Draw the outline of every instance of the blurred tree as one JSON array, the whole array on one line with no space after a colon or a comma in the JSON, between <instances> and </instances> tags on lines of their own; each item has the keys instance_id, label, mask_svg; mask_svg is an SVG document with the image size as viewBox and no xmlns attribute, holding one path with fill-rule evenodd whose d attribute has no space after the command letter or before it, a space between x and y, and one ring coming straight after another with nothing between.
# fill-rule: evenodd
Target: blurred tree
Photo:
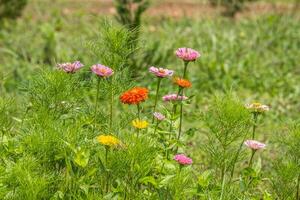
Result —
<instances>
[{"instance_id":1,"label":"blurred tree","mask_svg":"<svg viewBox=\"0 0 300 200\"><path fill-rule=\"evenodd\" d=\"M128 45L129 45L131 49L137 49L140 28L141 24L141 20L142 14L146 11L150 4L150 0L114 0L117 13L116 16L117 21L123 25L131 32L130 37L128 41ZM134 53L138 51L133 51L130 55L131 59L130 68L136 73L132 73L132 77L136 77L138 72L141 67L138 64L137 55Z\"/></svg>"},{"instance_id":2,"label":"blurred tree","mask_svg":"<svg viewBox=\"0 0 300 200\"><path fill-rule=\"evenodd\" d=\"M209 0L212 5L215 6L223 6L225 9L223 13L226 16L233 17L235 16L237 12L241 11L244 7L246 2L252 2L256 0Z\"/></svg>"},{"instance_id":3,"label":"blurred tree","mask_svg":"<svg viewBox=\"0 0 300 200\"><path fill-rule=\"evenodd\" d=\"M2 19L14 19L18 17L22 14L22 11L25 7L27 3L27 0L0 0L0 22L4 20Z\"/></svg>"},{"instance_id":4,"label":"blurred tree","mask_svg":"<svg viewBox=\"0 0 300 200\"><path fill-rule=\"evenodd\" d=\"M114 0L115 4L115 7L117 11L116 18L118 21L131 31L133 32L131 40L136 41L131 44L135 45L139 35L139 28L141 24L141 18L142 14L146 11L150 4L150 0Z\"/></svg>"}]
</instances>

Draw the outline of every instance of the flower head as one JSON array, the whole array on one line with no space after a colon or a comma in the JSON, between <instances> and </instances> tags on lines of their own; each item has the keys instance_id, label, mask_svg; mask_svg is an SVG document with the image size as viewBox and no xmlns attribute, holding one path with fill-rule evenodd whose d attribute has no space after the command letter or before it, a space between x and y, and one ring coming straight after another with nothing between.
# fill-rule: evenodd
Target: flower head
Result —
<instances>
[{"instance_id":1,"label":"flower head","mask_svg":"<svg viewBox=\"0 0 300 200\"><path fill-rule=\"evenodd\" d=\"M184 165L191 165L193 163L192 159L188 157L183 154L178 154L176 155L175 155L173 159L179 163L179 164Z\"/></svg>"},{"instance_id":2,"label":"flower head","mask_svg":"<svg viewBox=\"0 0 300 200\"><path fill-rule=\"evenodd\" d=\"M162 97L163 101L167 102L172 101L183 101L188 99L188 97L175 94L170 94L166 95Z\"/></svg>"},{"instance_id":3,"label":"flower head","mask_svg":"<svg viewBox=\"0 0 300 200\"><path fill-rule=\"evenodd\" d=\"M91 71L97 75L97 76L102 77L104 78L109 77L114 74L114 71L110 68L106 66L100 64L96 64L91 67Z\"/></svg>"},{"instance_id":4,"label":"flower head","mask_svg":"<svg viewBox=\"0 0 300 200\"><path fill-rule=\"evenodd\" d=\"M115 147L121 144L120 140L115 137L111 135L101 135L97 137L98 142L102 144L103 145L110 147Z\"/></svg>"},{"instance_id":5,"label":"flower head","mask_svg":"<svg viewBox=\"0 0 300 200\"><path fill-rule=\"evenodd\" d=\"M188 88L192 86L191 82L188 80L180 78L175 78L174 81L174 83L178 85L179 87L184 88Z\"/></svg>"},{"instance_id":6,"label":"flower head","mask_svg":"<svg viewBox=\"0 0 300 200\"><path fill-rule=\"evenodd\" d=\"M148 122L144 120L143 120L136 119L132 121L132 125L136 128L139 129L144 129L148 127Z\"/></svg>"},{"instance_id":7,"label":"flower head","mask_svg":"<svg viewBox=\"0 0 300 200\"><path fill-rule=\"evenodd\" d=\"M163 121L166 117L162 114L158 112L154 112L153 114L155 118L159 121Z\"/></svg>"},{"instance_id":8,"label":"flower head","mask_svg":"<svg viewBox=\"0 0 300 200\"><path fill-rule=\"evenodd\" d=\"M176 54L177 57L183 60L188 62L190 61L194 61L198 58L200 57L200 53L193 49L184 47L185 48L181 48L177 49Z\"/></svg>"},{"instance_id":9,"label":"flower head","mask_svg":"<svg viewBox=\"0 0 300 200\"><path fill-rule=\"evenodd\" d=\"M269 106L261 104L262 103L253 103L251 104L246 104L245 107L252 112L257 113L262 113L268 111L269 111Z\"/></svg>"},{"instance_id":10,"label":"flower head","mask_svg":"<svg viewBox=\"0 0 300 200\"><path fill-rule=\"evenodd\" d=\"M253 150L255 150L264 149L266 145L266 144L259 142L255 140L246 140L244 143L246 146Z\"/></svg>"},{"instance_id":11,"label":"flower head","mask_svg":"<svg viewBox=\"0 0 300 200\"><path fill-rule=\"evenodd\" d=\"M173 70L166 69L162 68L158 68L153 66L149 68L149 72L152 73L158 77L163 78L168 76L172 76L174 72Z\"/></svg>"},{"instance_id":12,"label":"flower head","mask_svg":"<svg viewBox=\"0 0 300 200\"><path fill-rule=\"evenodd\" d=\"M123 93L120 97L120 101L125 104L139 104L141 102L145 101L148 97L148 89L140 87L135 87Z\"/></svg>"},{"instance_id":13,"label":"flower head","mask_svg":"<svg viewBox=\"0 0 300 200\"><path fill-rule=\"evenodd\" d=\"M60 69L68 73L74 73L84 66L80 61L76 61L72 63L67 62L69 63L62 63L57 65L59 69Z\"/></svg>"}]
</instances>

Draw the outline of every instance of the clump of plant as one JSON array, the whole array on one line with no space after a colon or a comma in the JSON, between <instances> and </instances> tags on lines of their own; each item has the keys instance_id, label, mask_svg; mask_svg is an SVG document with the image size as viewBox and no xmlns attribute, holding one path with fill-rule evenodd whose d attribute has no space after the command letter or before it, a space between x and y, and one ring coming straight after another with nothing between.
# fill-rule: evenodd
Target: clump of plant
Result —
<instances>
[{"instance_id":1,"label":"clump of plant","mask_svg":"<svg viewBox=\"0 0 300 200\"><path fill-rule=\"evenodd\" d=\"M232 182L234 173L235 167L240 160L239 158L242 145L247 135L249 130L250 118L249 114L242 104L241 104L235 99L230 95L226 96L216 97L215 101L210 107L208 111L204 116L204 120L206 125L208 129L206 145L201 146L207 154L209 159L210 166L214 169L217 175L215 184L221 186L220 199L227 193ZM219 182L218 184L217 179Z\"/></svg>"},{"instance_id":2,"label":"clump of plant","mask_svg":"<svg viewBox=\"0 0 300 200\"><path fill-rule=\"evenodd\" d=\"M273 190L276 194L279 199L300 199L300 147L299 149L300 143L300 123L297 122L292 125L286 133L280 137L279 144L282 148L284 150L283 154L276 159L273 166L275 170L274 171L271 181L272 181L272 186Z\"/></svg>"},{"instance_id":3,"label":"clump of plant","mask_svg":"<svg viewBox=\"0 0 300 200\"><path fill-rule=\"evenodd\" d=\"M222 6L226 9L223 12L224 15L226 16L233 17L239 12L244 9L245 3L250 2L256 1L254 0L209 0L212 5L215 6Z\"/></svg>"},{"instance_id":4,"label":"clump of plant","mask_svg":"<svg viewBox=\"0 0 300 200\"><path fill-rule=\"evenodd\" d=\"M0 0L0 22L4 20L5 19L15 19L21 15L23 10L25 7L27 3L27 0Z\"/></svg>"}]
</instances>

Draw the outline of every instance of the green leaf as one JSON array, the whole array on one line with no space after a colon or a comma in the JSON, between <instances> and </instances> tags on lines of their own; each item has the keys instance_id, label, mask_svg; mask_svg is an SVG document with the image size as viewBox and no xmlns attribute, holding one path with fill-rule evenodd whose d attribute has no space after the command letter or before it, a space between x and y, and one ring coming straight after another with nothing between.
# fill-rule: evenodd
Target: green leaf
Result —
<instances>
[{"instance_id":1,"label":"green leaf","mask_svg":"<svg viewBox=\"0 0 300 200\"><path fill-rule=\"evenodd\" d=\"M89 159L90 153L87 149L87 151L82 150L80 147L76 150L75 154L75 158L74 160L76 164L84 168L85 167L87 166Z\"/></svg>"},{"instance_id":2,"label":"green leaf","mask_svg":"<svg viewBox=\"0 0 300 200\"><path fill-rule=\"evenodd\" d=\"M159 187L163 187L168 185L172 180L173 182L173 178L177 175L167 175L169 176L165 176L161 181L160 180Z\"/></svg>"},{"instance_id":3,"label":"green leaf","mask_svg":"<svg viewBox=\"0 0 300 200\"><path fill-rule=\"evenodd\" d=\"M154 186L156 188L157 188L157 184L158 185L154 177L152 176L146 176L148 177L141 178L139 181L140 183L145 184L150 184Z\"/></svg>"}]
</instances>

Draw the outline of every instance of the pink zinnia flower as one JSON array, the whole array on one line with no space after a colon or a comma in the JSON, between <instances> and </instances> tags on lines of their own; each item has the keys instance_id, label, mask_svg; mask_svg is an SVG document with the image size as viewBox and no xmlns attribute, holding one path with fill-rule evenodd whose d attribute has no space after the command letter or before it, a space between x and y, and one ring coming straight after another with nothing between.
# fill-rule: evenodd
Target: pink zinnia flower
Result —
<instances>
[{"instance_id":1,"label":"pink zinnia flower","mask_svg":"<svg viewBox=\"0 0 300 200\"><path fill-rule=\"evenodd\" d=\"M193 163L192 159L188 157L183 154L178 154L174 156L174 160L178 162L179 164L184 165L191 165Z\"/></svg>"},{"instance_id":2,"label":"pink zinnia flower","mask_svg":"<svg viewBox=\"0 0 300 200\"><path fill-rule=\"evenodd\" d=\"M152 73L158 77L163 78L168 76L172 76L174 72L173 70L166 69L162 68L158 68L153 66L149 68L149 72L151 72Z\"/></svg>"},{"instance_id":3,"label":"pink zinnia flower","mask_svg":"<svg viewBox=\"0 0 300 200\"><path fill-rule=\"evenodd\" d=\"M188 99L188 97L175 94L170 94L166 95L162 97L163 101L167 102L170 101L183 101Z\"/></svg>"},{"instance_id":4,"label":"pink zinnia flower","mask_svg":"<svg viewBox=\"0 0 300 200\"><path fill-rule=\"evenodd\" d=\"M259 142L255 140L246 140L244 143L245 145L253 150L265 149L264 148L266 147L266 144Z\"/></svg>"},{"instance_id":5,"label":"pink zinnia flower","mask_svg":"<svg viewBox=\"0 0 300 200\"><path fill-rule=\"evenodd\" d=\"M96 64L91 67L92 72L99 76L104 78L109 77L112 75L113 75L114 71L110 68L106 66L100 64Z\"/></svg>"},{"instance_id":6,"label":"pink zinnia flower","mask_svg":"<svg viewBox=\"0 0 300 200\"><path fill-rule=\"evenodd\" d=\"M68 73L74 73L84 66L80 61L76 61L72 63L68 62L69 63L62 63L57 65L59 69L63 70Z\"/></svg>"},{"instance_id":7,"label":"pink zinnia flower","mask_svg":"<svg viewBox=\"0 0 300 200\"><path fill-rule=\"evenodd\" d=\"M153 114L155 118L159 121L161 121L165 119L166 117L162 114L158 112L154 112Z\"/></svg>"},{"instance_id":8,"label":"pink zinnia flower","mask_svg":"<svg viewBox=\"0 0 300 200\"><path fill-rule=\"evenodd\" d=\"M200 53L193 49L184 47L185 48L179 48L176 52L176 56L181 59L185 61L194 61L198 58L200 57Z\"/></svg>"}]
</instances>

